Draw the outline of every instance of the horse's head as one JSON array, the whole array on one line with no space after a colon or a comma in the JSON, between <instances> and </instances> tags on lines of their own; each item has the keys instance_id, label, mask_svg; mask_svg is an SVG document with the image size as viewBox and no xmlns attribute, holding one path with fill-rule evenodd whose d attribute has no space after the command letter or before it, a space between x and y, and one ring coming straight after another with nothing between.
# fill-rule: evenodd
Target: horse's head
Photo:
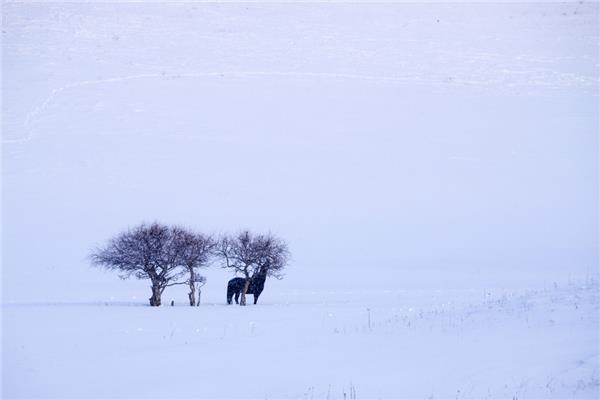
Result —
<instances>
[{"instance_id":1,"label":"horse's head","mask_svg":"<svg viewBox=\"0 0 600 400\"><path fill-rule=\"evenodd\" d=\"M263 284L264 284L265 281L267 276L268 270L268 268L264 266L260 268L259 268L253 276L253 281L258 283L259 282Z\"/></svg>"}]
</instances>

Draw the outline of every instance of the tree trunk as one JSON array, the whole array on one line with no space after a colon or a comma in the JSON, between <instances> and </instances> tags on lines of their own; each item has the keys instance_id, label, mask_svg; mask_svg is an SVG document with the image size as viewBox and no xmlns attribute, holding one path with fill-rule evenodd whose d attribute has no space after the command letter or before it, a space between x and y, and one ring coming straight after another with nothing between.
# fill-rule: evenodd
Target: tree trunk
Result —
<instances>
[{"instance_id":1,"label":"tree trunk","mask_svg":"<svg viewBox=\"0 0 600 400\"><path fill-rule=\"evenodd\" d=\"M246 304L246 294L248 290L250 282L250 278L247 276L245 280L245 284L242 292L241 295L240 305L243 306L247 305Z\"/></svg>"},{"instance_id":2,"label":"tree trunk","mask_svg":"<svg viewBox=\"0 0 600 400\"><path fill-rule=\"evenodd\" d=\"M189 296L190 306L196 306L195 286L195 285L193 282L189 285L190 287L190 291L188 295Z\"/></svg>"},{"instance_id":3,"label":"tree trunk","mask_svg":"<svg viewBox=\"0 0 600 400\"><path fill-rule=\"evenodd\" d=\"M152 288L152 297L148 300L150 300L150 306L160 306L161 304L161 297L162 291L161 287L157 285L153 285Z\"/></svg>"},{"instance_id":4,"label":"tree trunk","mask_svg":"<svg viewBox=\"0 0 600 400\"><path fill-rule=\"evenodd\" d=\"M190 293L187 295L189 296L190 306L195 306L196 304L196 297L195 295L196 289L195 274L193 268L189 268L190 272L190 276L189 283Z\"/></svg>"}]
</instances>

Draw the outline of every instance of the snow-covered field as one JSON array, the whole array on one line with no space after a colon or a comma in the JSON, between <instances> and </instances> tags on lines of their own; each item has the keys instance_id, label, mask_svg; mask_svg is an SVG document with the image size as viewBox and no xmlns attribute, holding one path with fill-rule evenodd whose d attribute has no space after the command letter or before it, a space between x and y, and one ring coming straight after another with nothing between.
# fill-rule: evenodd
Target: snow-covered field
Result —
<instances>
[{"instance_id":1,"label":"snow-covered field","mask_svg":"<svg viewBox=\"0 0 600 400\"><path fill-rule=\"evenodd\" d=\"M600 398L598 228L599 2L413 3L203 2L2 2L2 398L435 398ZM89 265L90 250L129 226L152 220L183 225L206 232L270 231L288 241L293 258L284 281L268 280L258 306L225 306L226 271L209 267L200 308L185 307L185 289L168 288L164 304L175 301L175 307L147 308L148 282L125 281Z\"/></svg>"},{"instance_id":2,"label":"snow-covered field","mask_svg":"<svg viewBox=\"0 0 600 400\"><path fill-rule=\"evenodd\" d=\"M5 327L4 371L5 397L99 398L287 398L310 399L376 398L462 399L467 398L597 398L599 393L598 340L600 292L597 280L535 290L508 291L446 290L370 290L267 293L257 306L226 306L223 301L194 308L181 306L154 309L138 302L108 302L4 305L3 310Z\"/></svg>"}]
</instances>

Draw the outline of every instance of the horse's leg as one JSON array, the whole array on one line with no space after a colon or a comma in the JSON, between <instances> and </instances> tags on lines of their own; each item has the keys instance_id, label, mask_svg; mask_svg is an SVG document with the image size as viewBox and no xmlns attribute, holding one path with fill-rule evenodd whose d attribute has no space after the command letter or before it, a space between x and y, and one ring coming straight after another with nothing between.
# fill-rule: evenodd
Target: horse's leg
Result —
<instances>
[{"instance_id":1,"label":"horse's leg","mask_svg":"<svg viewBox=\"0 0 600 400\"><path fill-rule=\"evenodd\" d=\"M238 298L239 300L240 292L238 291L236 292L235 293L235 300L236 304L239 304Z\"/></svg>"},{"instance_id":2,"label":"horse's leg","mask_svg":"<svg viewBox=\"0 0 600 400\"><path fill-rule=\"evenodd\" d=\"M257 304L257 301L259 297L260 293L256 293L255 295L254 293L254 304Z\"/></svg>"}]
</instances>

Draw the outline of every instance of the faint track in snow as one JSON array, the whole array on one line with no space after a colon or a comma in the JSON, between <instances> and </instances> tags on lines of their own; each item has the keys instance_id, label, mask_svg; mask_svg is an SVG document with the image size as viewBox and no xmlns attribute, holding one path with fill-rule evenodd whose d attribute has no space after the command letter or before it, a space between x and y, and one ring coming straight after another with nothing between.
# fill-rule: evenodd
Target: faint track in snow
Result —
<instances>
[{"instance_id":1,"label":"faint track in snow","mask_svg":"<svg viewBox=\"0 0 600 400\"><path fill-rule=\"evenodd\" d=\"M122 82L141 79L170 79L193 78L222 77L286 77L335 79L358 80L376 82L384 82L398 84L426 84L434 86L461 86L480 87L488 85L492 82L469 79L434 80L426 79L417 75L395 76L357 74L343 73L319 72L275 71L216 71L212 72L171 74L161 73L153 73L123 76L101 79L79 81L68 83L63 86L53 89L50 94L45 100L26 115L24 122L24 126L26 134L24 137L11 139L2 139L2 144L21 144L31 141L34 136L34 130L32 124L38 116L42 114L54 100L60 94L71 89L87 86L108 83Z\"/></svg>"},{"instance_id":2,"label":"faint track in snow","mask_svg":"<svg viewBox=\"0 0 600 400\"><path fill-rule=\"evenodd\" d=\"M92 85L107 83L121 82L142 79L154 79L158 78L167 79L195 78L218 77L254 77L269 76L313 78L343 79L393 83L400 84L406 84L410 83L415 84L433 83L434 82L422 80L419 76L407 76L403 77L368 75L341 73L315 72L275 71L218 71L214 72L192 73L173 74L157 73L132 75L92 80L86 80L68 83L63 86L53 89L48 97L39 105L26 115L24 123L25 130L27 133L24 137L12 139L3 139L2 144L22 144L31 141L34 136L32 124L39 115L42 114L58 95L70 89ZM468 81L454 81L453 84L460 84L476 86L482 83L480 82Z\"/></svg>"},{"instance_id":3,"label":"faint track in snow","mask_svg":"<svg viewBox=\"0 0 600 400\"><path fill-rule=\"evenodd\" d=\"M42 114L58 95L70 89L92 85L107 83L122 82L131 80L160 78L167 79L194 78L219 77L230 77L279 76L325 78L362 80L401 83L420 82L418 78L408 78L354 74L311 72L292 72L270 71L222 71L218 72L191 73L175 74L158 73L133 75L91 80L86 80L68 83L63 86L53 89L50 94L45 100L26 115L24 123L25 130L27 133L24 137L12 139L3 139L2 144L21 144L31 141L34 136L32 124L39 115Z\"/></svg>"}]
</instances>

